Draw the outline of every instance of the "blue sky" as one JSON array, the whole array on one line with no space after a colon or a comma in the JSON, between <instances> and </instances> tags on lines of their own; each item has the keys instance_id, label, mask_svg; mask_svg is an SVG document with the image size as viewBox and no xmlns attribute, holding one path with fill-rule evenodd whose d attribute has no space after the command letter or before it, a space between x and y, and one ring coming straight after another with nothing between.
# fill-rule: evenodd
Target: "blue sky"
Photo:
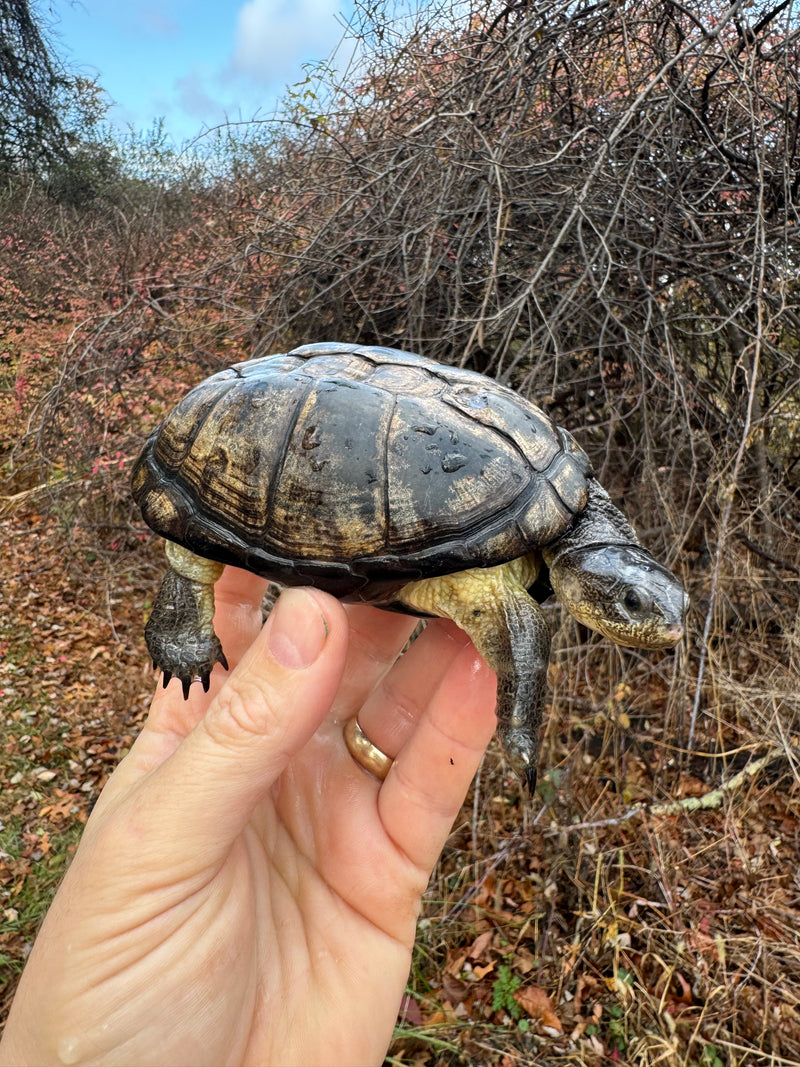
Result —
<instances>
[{"instance_id":1,"label":"blue sky","mask_svg":"<svg viewBox=\"0 0 800 1067\"><path fill-rule=\"evenodd\" d=\"M115 125L143 130L162 116L168 131L178 145L226 119L236 120L269 115L284 87L304 79L303 63L329 59L344 33L346 19L353 9L351 0L78 0L39 0L39 7L59 55L76 71L99 81L114 104L109 117Z\"/></svg>"}]
</instances>

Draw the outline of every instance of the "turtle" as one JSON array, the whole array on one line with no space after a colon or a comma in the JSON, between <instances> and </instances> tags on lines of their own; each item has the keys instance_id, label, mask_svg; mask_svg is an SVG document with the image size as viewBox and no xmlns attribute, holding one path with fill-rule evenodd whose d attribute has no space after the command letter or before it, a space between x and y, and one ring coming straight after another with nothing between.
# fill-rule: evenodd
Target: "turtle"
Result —
<instances>
[{"instance_id":1,"label":"turtle","mask_svg":"<svg viewBox=\"0 0 800 1067\"><path fill-rule=\"evenodd\" d=\"M552 631L540 603L551 592L576 619L621 645L652 649L672 648L683 636L688 599L681 582L640 543L634 530L597 480L588 457L569 431L509 387L479 373L392 348L333 342L303 345L285 353L257 356L211 375L187 393L148 438L132 472L132 490L146 524L166 540L167 569L145 629L147 647L165 686L174 675L188 697L190 682L200 679L206 691L214 664L228 665L213 626L214 583L228 563L284 585L311 585L347 601L363 602L415 615L449 618L465 631L497 677L498 734L509 764L534 791Z\"/></svg>"}]
</instances>

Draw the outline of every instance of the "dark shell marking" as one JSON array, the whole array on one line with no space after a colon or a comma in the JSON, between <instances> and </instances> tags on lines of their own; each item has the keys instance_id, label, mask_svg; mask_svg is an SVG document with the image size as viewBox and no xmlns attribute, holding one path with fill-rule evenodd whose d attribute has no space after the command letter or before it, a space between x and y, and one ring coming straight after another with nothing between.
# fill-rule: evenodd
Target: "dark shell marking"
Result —
<instances>
[{"instance_id":1,"label":"dark shell marking","mask_svg":"<svg viewBox=\"0 0 800 1067\"><path fill-rule=\"evenodd\" d=\"M133 492L149 527L200 555L291 584L312 584L344 598L378 600L412 580L509 561L556 539L586 505L590 463L569 433L511 390L482 376L393 349L326 343L248 361L214 375L189 392L147 442L133 474Z\"/></svg>"}]
</instances>

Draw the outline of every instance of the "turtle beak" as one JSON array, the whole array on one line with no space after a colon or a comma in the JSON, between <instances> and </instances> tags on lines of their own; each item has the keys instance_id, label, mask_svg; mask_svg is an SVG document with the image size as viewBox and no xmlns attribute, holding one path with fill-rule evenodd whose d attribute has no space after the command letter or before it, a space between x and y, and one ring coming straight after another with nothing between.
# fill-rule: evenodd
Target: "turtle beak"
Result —
<instances>
[{"instance_id":1,"label":"turtle beak","mask_svg":"<svg viewBox=\"0 0 800 1067\"><path fill-rule=\"evenodd\" d=\"M682 638L686 631L685 620L690 604L688 595L684 591L682 595L681 607L679 619L670 623L664 627L664 632L671 644L677 644Z\"/></svg>"}]
</instances>

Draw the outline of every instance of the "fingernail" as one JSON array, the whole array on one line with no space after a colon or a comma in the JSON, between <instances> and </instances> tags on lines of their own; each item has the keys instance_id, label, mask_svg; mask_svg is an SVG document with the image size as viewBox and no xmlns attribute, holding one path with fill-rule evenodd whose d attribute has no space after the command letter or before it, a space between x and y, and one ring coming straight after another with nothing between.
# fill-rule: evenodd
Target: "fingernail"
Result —
<instances>
[{"instance_id":1,"label":"fingernail","mask_svg":"<svg viewBox=\"0 0 800 1067\"><path fill-rule=\"evenodd\" d=\"M319 605L312 595L302 590L288 589L282 592L271 614L268 647L270 654L280 665L292 669L303 669L309 667L317 658L325 643L328 631L327 624Z\"/></svg>"}]
</instances>

